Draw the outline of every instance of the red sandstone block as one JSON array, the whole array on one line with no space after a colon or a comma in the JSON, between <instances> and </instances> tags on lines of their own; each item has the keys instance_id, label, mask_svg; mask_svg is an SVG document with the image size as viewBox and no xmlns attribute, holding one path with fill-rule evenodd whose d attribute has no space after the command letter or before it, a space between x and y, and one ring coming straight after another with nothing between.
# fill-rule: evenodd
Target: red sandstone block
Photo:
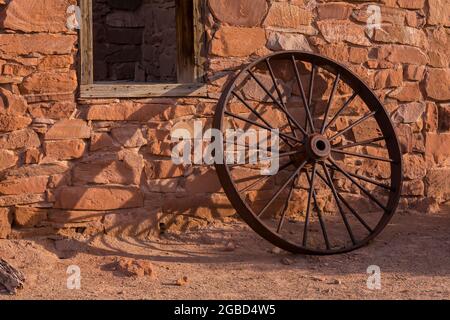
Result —
<instances>
[{"instance_id":1,"label":"red sandstone block","mask_svg":"<svg viewBox=\"0 0 450 320\"><path fill-rule=\"evenodd\" d=\"M340 20L325 20L323 21L317 21L318 27L325 39L329 43L337 43L348 42L352 44L363 46L370 46L371 44L369 40L366 36L365 27L346 20L338 21Z\"/></svg>"},{"instance_id":2,"label":"red sandstone block","mask_svg":"<svg viewBox=\"0 0 450 320\"><path fill-rule=\"evenodd\" d=\"M84 210L91 210L98 211L142 207L144 202L142 193L140 192L139 188L131 187L64 187L57 192L56 199L55 208L61 209Z\"/></svg>"},{"instance_id":3,"label":"red sandstone block","mask_svg":"<svg viewBox=\"0 0 450 320\"><path fill-rule=\"evenodd\" d=\"M28 128L21 130L12 132L7 135L0 138L0 149L8 149L13 150L27 148L34 148L40 146L40 140L38 136L34 130Z\"/></svg>"},{"instance_id":4,"label":"red sandstone block","mask_svg":"<svg viewBox=\"0 0 450 320\"><path fill-rule=\"evenodd\" d=\"M268 4L266 0L240 1L214 0L209 0L208 3L212 13L217 20L230 25L239 26L251 27L260 25L268 10Z\"/></svg>"},{"instance_id":5,"label":"red sandstone block","mask_svg":"<svg viewBox=\"0 0 450 320\"><path fill-rule=\"evenodd\" d=\"M450 68L445 69L441 69L429 68L427 73L425 87L426 92L429 98L440 101L450 101Z\"/></svg>"},{"instance_id":6,"label":"red sandstone block","mask_svg":"<svg viewBox=\"0 0 450 320\"><path fill-rule=\"evenodd\" d=\"M220 183L216 173L214 169L206 168L198 168L186 179L184 187L187 190L191 193L214 193L223 191Z\"/></svg>"},{"instance_id":7,"label":"red sandstone block","mask_svg":"<svg viewBox=\"0 0 450 320\"><path fill-rule=\"evenodd\" d=\"M39 226L43 221L47 220L47 209L36 208L30 207L22 207L20 206L15 208L14 217L14 221L16 226L29 228Z\"/></svg>"},{"instance_id":8,"label":"red sandstone block","mask_svg":"<svg viewBox=\"0 0 450 320\"><path fill-rule=\"evenodd\" d=\"M134 126L127 126L116 128L111 131L113 138L117 140L120 144L127 148L141 147L147 144L147 140L144 138L141 127L132 125Z\"/></svg>"},{"instance_id":9,"label":"red sandstone block","mask_svg":"<svg viewBox=\"0 0 450 320\"><path fill-rule=\"evenodd\" d=\"M329 4L323 4L318 6L318 16L319 20L332 19L345 20L349 18L352 12L354 7L350 4L346 3L333 3Z\"/></svg>"},{"instance_id":10,"label":"red sandstone block","mask_svg":"<svg viewBox=\"0 0 450 320\"><path fill-rule=\"evenodd\" d=\"M111 159L103 159L78 164L73 170L73 183L77 185L83 185L95 183L98 184L116 184L129 185L139 183L140 177L136 177L136 171L125 162Z\"/></svg>"},{"instance_id":11,"label":"red sandstone block","mask_svg":"<svg viewBox=\"0 0 450 320\"><path fill-rule=\"evenodd\" d=\"M409 180L422 179L424 178L427 172L424 157L421 155L411 154L407 154L403 156L403 165L404 177Z\"/></svg>"},{"instance_id":12,"label":"red sandstone block","mask_svg":"<svg viewBox=\"0 0 450 320\"><path fill-rule=\"evenodd\" d=\"M388 94L389 97L396 99L401 102L415 102L420 101L423 99L419 83L417 82L405 82L403 86L396 89Z\"/></svg>"},{"instance_id":13,"label":"red sandstone block","mask_svg":"<svg viewBox=\"0 0 450 320\"><path fill-rule=\"evenodd\" d=\"M62 119L68 119L72 115L75 110L77 106L74 102L64 101L59 101L55 102L49 102L34 104L30 105L30 111L31 115L35 118L45 118L57 120Z\"/></svg>"},{"instance_id":14,"label":"red sandstone block","mask_svg":"<svg viewBox=\"0 0 450 320\"><path fill-rule=\"evenodd\" d=\"M445 200L449 198L450 194L450 168L437 168L432 170L427 173L426 182L426 196L430 198L439 198L445 201Z\"/></svg>"},{"instance_id":15,"label":"red sandstone block","mask_svg":"<svg viewBox=\"0 0 450 320\"><path fill-rule=\"evenodd\" d=\"M0 132L8 132L17 130L25 128L31 123L31 119L28 117L20 116L22 115L4 113L0 113Z\"/></svg>"},{"instance_id":16,"label":"red sandstone block","mask_svg":"<svg viewBox=\"0 0 450 320\"><path fill-rule=\"evenodd\" d=\"M425 155L426 153L427 164L431 165L435 164L439 166L450 166L450 134L448 133L436 134L438 133L426 133L426 141L425 145L426 149Z\"/></svg>"},{"instance_id":17,"label":"red sandstone block","mask_svg":"<svg viewBox=\"0 0 450 320\"><path fill-rule=\"evenodd\" d=\"M72 71L60 73L56 72L39 72L33 73L30 77L26 78L20 86L20 89L23 94L34 94L57 93L70 93L74 92L77 88L78 83L77 78L77 73L73 69Z\"/></svg>"},{"instance_id":18,"label":"red sandstone block","mask_svg":"<svg viewBox=\"0 0 450 320\"><path fill-rule=\"evenodd\" d=\"M45 140L56 140L79 139L86 139L90 138L91 134L91 129L85 121L77 119L70 120L62 120L58 122L49 129L45 135Z\"/></svg>"},{"instance_id":19,"label":"red sandstone block","mask_svg":"<svg viewBox=\"0 0 450 320\"><path fill-rule=\"evenodd\" d=\"M428 0L429 9L428 20L428 24L433 25L441 24L446 26L450 25L449 17L450 13L450 7L447 0L430 0L429 2Z\"/></svg>"},{"instance_id":20,"label":"red sandstone block","mask_svg":"<svg viewBox=\"0 0 450 320\"><path fill-rule=\"evenodd\" d=\"M74 59L72 55L49 55L44 57L41 61L38 66L38 70L43 71L52 71L56 69L62 69L67 70L74 63Z\"/></svg>"},{"instance_id":21,"label":"red sandstone block","mask_svg":"<svg viewBox=\"0 0 450 320\"><path fill-rule=\"evenodd\" d=\"M39 33L34 34L0 34L0 51L10 55L26 55L34 53L47 54L70 54L74 48L77 38L75 35L62 35Z\"/></svg>"},{"instance_id":22,"label":"red sandstone block","mask_svg":"<svg viewBox=\"0 0 450 320\"><path fill-rule=\"evenodd\" d=\"M29 205L37 203L46 201L46 195L44 194L20 194L18 195L14 195L0 196L0 207L8 207L20 205Z\"/></svg>"},{"instance_id":23,"label":"red sandstone block","mask_svg":"<svg viewBox=\"0 0 450 320\"><path fill-rule=\"evenodd\" d=\"M44 146L46 157L50 160L68 160L81 158L83 156L86 149L86 143L82 140L62 140L58 141L49 141L45 142Z\"/></svg>"},{"instance_id":24,"label":"red sandstone block","mask_svg":"<svg viewBox=\"0 0 450 320\"><path fill-rule=\"evenodd\" d=\"M63 163L49 163L38 165L33 165L23 166L14 169L10 169L3 173L3 178L8 179L22 178L38 176L47 176L67 173L70 169L67 163L61 162Z\"/></svg>"},{"instance_id":25,"label":"red sandstone block","mask_svg":"<svg viewBox=\"0 0 450 320\"><path fill-rule=\"evenodd\" d=\"M0 195L10 195L31 194L38 194L43 193L46 191L48 180L48 176L38 176L34 177L14 179L0 182Z\"/></svg>"},{"instance_id":26,"label":"red sandstone block","mask_svg":"<svg viewBox=\"0 0 450 320\"><path fill-rule=\"evenodd\" d=\"M8 150L0 150L0 171L10 168L16 165L18 160L18 156L13 152Z\"/></svg>"},{"instance_id":27,"label":"red sandstone block","mask_svg":"<svg viewBox=\"0 0 450 320\"><path fill-rule=\"evenodd\" d=\"M9 209L7 208L0 208L0 239L5 239L9 236L11 232L12 216Z\"/></svg>"},{"instance_id":28,"label":"red sandstone block","mask_svg":"<svg viewBox=\"0 0 450 320\"><path fill-rule=\"evenodd\" d=\"M377 50L377 56L378 60L386 59L388 61L394 63L406 63L418 65L423 65L428 63L429 59L427 55L421 49L409 46L397 45L384 45Z\"/></svg>"},{"instance_id":29,"label":"red sandstone block","mask_svg":"<svg viewBox=\"0 0 450 320\"><path fill-rule=\"evenodd\" d=\"M100 212L92 211L82 211L60 210L53 210L51 209L46 211L46 221L51 224L57 224L62 225L83 223L90 222L98 222L104 217L104 213Z\"/></svg>"},{"instance_id":30,"label":"red sandstone block","mask_svg":"<svg viewBox=\"0 0 450 320\"><path fill-rule=\"evenodd\" d=\"M91 138L90 151L94 152L97 151L116 151L120 149L119 145L116 143L108 133L94 133Z\"/></svg>"},{"instance_id":31,"label":"red sandstone block","mask_svg":"<svg viewBox=\"0 0 450 320\"><path fill-rule=\"evenodd\" d=\"M302 25L309 25L312 21L312 11L305 8L300 7L287 2L273 2L270 9L268 14L264 22L264 26L278 27L285 28L291 28L295 29Z\"/></svg>"},{"instance_id":32,"label":"red sandstone block","mask_svg":"<svg viewBox=\"0 0 450 320\"><path fill-rule=\"evenodd\" d=\"M180 177L184 176L185 170L185 165L175 165L172 160L145 160L145 172L147 176L147 179L158 179L173 178Z\"/></svg>"},{"instance_id":33,"label":"red sandstone block","mask_svg":"<svg viewBox=\"0 0 450 320\"><path fill-rule=\"evenodd\" d=\"M233 57L248 56L264 46L266 42L266 34L264 29L260 28L242 28L227 26L222 26L215 35L211 45L211 53L216 56ZM242 41L245 37L246 41Z\"/></svg>"},{"instance_id":34,"label":"red sandstone block","mask_svg":"<svg viewBox=\"0 0 450 320\"><path fill-rule=\"evenodd\" d=\"M89 108L87 115L87 120L106 121L137 121L141 122L158 121L165 121L177 118L196 114L195 106L172 106L161 104L148 104L138 103L134 104L130 102L126 102L106 105L94 105Z\"/></svg>"},{"instance_id":35,"label":"red sandstone block","mask_svg":"<svg viewBox=\"0 0 450 320\"><path fill-rule=\"evenodd\" d=\"M8 6L0 13L0 27L8 29L30 33L33 32L47 32L52 33L67 32L66 22L67 20L66 10L72 2L68 0L60 0L38 1L37 2L26 0L15 0L9 2Z\"/></svg>"}]
</instances>

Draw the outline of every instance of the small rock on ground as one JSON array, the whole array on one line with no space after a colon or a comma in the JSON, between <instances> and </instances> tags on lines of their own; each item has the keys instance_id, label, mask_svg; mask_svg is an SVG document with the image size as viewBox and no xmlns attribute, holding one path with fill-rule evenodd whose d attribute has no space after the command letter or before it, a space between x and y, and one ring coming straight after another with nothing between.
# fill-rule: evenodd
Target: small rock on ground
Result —
<instances>
[{"instance_id":1,"label":"small rock on ground","mask_svg":"<svg viewBox=\"0 0 450 320\"><path fill-rule=\"evenodd\" d=\"M176 285L182 287L180 286L184 286L188 284L189 280L187 276L183 276L183 277L177 280Z\"/></svg>"},{"instance_id":2,"label":"small rock on ground","mask_svg":"<svg viewBox=\"0 0 450 320\"><path fill-rule=\"evenodd\" d=\"M139 260L127 258L118 258L113 264L115 271L119 272L124 275L130 277L137 277L142 278L140 277L148 276L152 278L156 277L156 273L153 264L148 261L143 260Z\"/></svg>"}]
</instances>

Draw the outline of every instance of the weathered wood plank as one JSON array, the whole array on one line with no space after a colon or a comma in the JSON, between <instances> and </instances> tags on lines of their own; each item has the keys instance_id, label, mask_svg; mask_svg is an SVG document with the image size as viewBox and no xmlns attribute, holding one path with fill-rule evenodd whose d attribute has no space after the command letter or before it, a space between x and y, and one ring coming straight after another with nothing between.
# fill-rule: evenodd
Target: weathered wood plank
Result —
<instances>
[{"instance_id":1,"label":"weathered wood plank","mask_svg":"<svg viewBox=\"0 0 450 320\"><path fill-rule=\"evenodd\" d=\"M93 57L93 33L92 10L92 0L81 0L80 6L81 6L82 21L80 31L80 46L81 68L81 81L80 81L82 85L91 84L94 82Z\"/></svg>"},{"instance_id":2,"label":"weathered wood plank","mask_svg":"<svg viewBox=\"0 0 450 320\"><path fill-rule=\"evenodd\" d=\"M195 82L204 82L205 70L206 43L205 30L205 10L206 2L203 0L194 0L194 11L193 15L194 31L194 36L193 40L194 46L194 64L195 62L194 72Z\"/></svg>"},{"instance_id":3,"label":"weathered wood plank","mask_svg":"<svg viewBox=\"0 0 450 320\"><path fill-rule=\"evenodd\" d=\"M194 13L193 1L176 0L176 16L177 38L177 79L179 83L191 83L195 82L195 78L194 35L193 12Z\"/></svg>"},{"instance_id":4,"label":"weathered wood plank","mask_svg":"<svg viewBox=\"0 0 450 320\"><path fill-rule=\"evenodd\" d=\"M207 97L207 85L197 83L189 84L140 84L128 83L124 84L116 83L97 83L93 84L80 86L80 98L136 98L159 97Z\"/></svg>"},{"instance_id":5,"label":"weathered wood plank","mask_svg":"<svg viewBox=\"0 0 450 320\"><path fill-rule=\"evenodd\" d=\"M22 289L24 284L25 280L23 273L13 267L6 261L0 258L0 289L4 289L10 294L16 294L17 289Z\"/></svg>"}]
</instances>

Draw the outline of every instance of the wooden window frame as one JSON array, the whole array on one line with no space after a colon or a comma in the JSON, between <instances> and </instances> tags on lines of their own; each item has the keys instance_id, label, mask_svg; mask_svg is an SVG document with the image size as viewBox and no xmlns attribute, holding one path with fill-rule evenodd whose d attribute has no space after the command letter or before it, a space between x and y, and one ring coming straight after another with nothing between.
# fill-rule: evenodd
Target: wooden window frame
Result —
<instances>
[{"instance_id":1,"label":"wooden window frame","mask_svg":"<svg viewBox=\"0 0 450 320\"><path fill-rule=\"evenodd\" d=\"M203 16L205 0L176 0L177 4L176 18L177 22L177 83L173 84L168 83L110 82L94 82L93 47L93 27L92 0L80 0L80 4L82 19L79 44L81 64L80 80L80 98L137 98L160 97L205 97L207 93L206 85L203 81L204 75L204 59L202 55L204 48L205 30ZM192 16L194 19L185 19Z\"/></svg>"}]
</instances>

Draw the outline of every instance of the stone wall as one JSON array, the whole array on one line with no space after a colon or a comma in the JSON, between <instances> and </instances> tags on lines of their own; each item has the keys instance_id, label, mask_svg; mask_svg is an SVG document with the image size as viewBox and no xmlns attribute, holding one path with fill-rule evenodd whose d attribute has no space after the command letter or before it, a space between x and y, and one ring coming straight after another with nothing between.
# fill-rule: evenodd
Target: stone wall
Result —
<instances>
[{"instance_id":1,"label":"stone wall","mask_svg":"<svg viewBox=\"0 0 450 320\"><path fill-rule=\"evenodd\" d=\"M177 75L176 68L177 49L176 44L176 22L175 1L157 0L123 1L93 0L94 57L94 81L113 81L117 80L143 82L176 82Z\"/></svg>"},{"instance_id":2,"label":"stone wall","mask_svg":"<svg viewBox=\"0 0 450 320\"><path fill-rule=\"evenodd\" d=\"M74 0L45 0L34 2L27 0L1 1L0 62L0 238L58 234L72 236L76 234L93 235L100 233L127 234L143 237L165 227L180 230L204 225L218 218L225 219L235 213L222 191L213 169L205 166L175 166L170 159L170 130L180 126L190 126L194 119L201 119L210 124L222 87L243 63L277 50L298 49L317 52L340 61L363 77L376 92L393 116L401 141L405 162L405 186L402 208L434 213L450 199L450 138L449 125L450 77L449 60L450 38L449 0L321 1L209 0L205 19L208 42L207 70L208 98L103 99L81 100L77 95L79 62L77 55L77 33L66 29L66 9ZM382 28L369 35L366 29L368 4L381 5Z\"/></svg>"}]
</instances>

